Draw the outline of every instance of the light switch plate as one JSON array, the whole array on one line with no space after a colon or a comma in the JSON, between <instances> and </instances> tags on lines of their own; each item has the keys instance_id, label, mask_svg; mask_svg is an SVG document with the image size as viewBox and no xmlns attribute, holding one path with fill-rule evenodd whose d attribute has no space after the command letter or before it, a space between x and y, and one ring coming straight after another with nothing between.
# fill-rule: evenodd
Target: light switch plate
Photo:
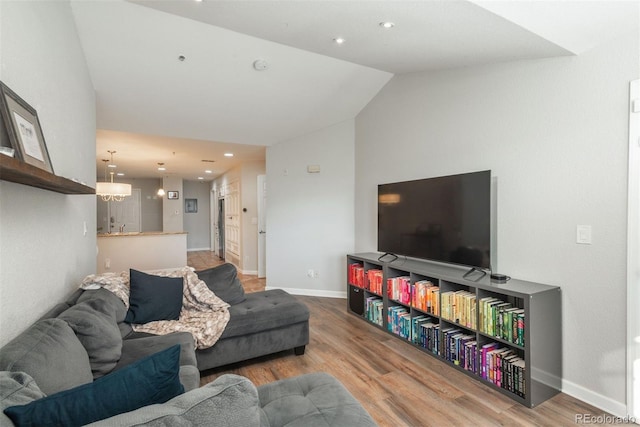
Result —
<instances>
[{"instance_id":1,"label":"light switch plate","mask_svg":"<svg viewBox=\"0 0 640 427\"><path fill-rule=\"evenodd\" d=\"M592 244L592 227L589 225L577 225L576 230L576 243L581 244Z\"/></svg>"}]
</instances>

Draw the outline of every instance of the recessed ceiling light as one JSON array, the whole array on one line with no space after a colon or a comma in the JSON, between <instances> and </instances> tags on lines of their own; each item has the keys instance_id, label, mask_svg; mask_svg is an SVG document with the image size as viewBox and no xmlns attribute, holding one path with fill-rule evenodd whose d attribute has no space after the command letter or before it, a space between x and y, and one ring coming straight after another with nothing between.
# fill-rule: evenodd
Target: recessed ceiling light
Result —
<instances>
[{"instance_id":1,"label":"recessed ceiling light","mask_svg":"<svg viewBox=\"0 0 640 427\"><path fill-rule=\"evenodd\" d=\"M210 174L213 172L210 170L205 170L205 173Z\"/></svg>"},{"instance_id":2,"label":"recessed ceiling light","mask_svg":"<svg viewBox=\"0 0 640 427\"><path fill-rule=\"evenodd\" d=\"M227 157L232 157L235 155L232 153L224 153L224 156Z\"/></svg>"},{"instance_id":3,"label":"recessed ceiling light","mask_svg":"<svg viewBox=\"0 0 640 427\"><path fill-rule=\"evenodd\" d=\"M388 29L394 27L395 24L392 22L387 21L383 22L380 22L379 25L384 28Z\"/></svg>"},{"instance_id":4,"label":"recessed ceiling light","mask_svg":"<svg viewBox=\"0 0 640 427\"><path fill-rule=\"evenodd\" d=\"M198 177L198 180L202 180L205 178L202 177Z\"/></svg>"},{"instance_id":5,"label":"recessed ceiling light","mask_svg":"<svg viewBox=\"0 0 640 427\"><path fill-rule=\"evenodd\" d=\"M125 174L121 172L119 172L118 171L117 176L124 176Z\"/></svg>"},{"instance_id":6,"label":"recessed ceiling light","mask_svg":"<svg viewBox=\"0 0 640 427\"><path fill-rule=\"evenodd\" d=\"M117 166L117 165L110 163L112 164L108 164L108 167L111 168L116 168Z\"/></svg>"},{"instance_id":7,"label":"recessed ceiling light","mask_svg":"<svg viewBox=\"0 0 640 427\"><path fill-rule=\"evenodd\" d=\"M159 162L157 163L159 167L158 166L158 171L165 171L166 169L163 162Z\"/></svg>"},{"instance_id":8,"label":"recessed ceiling light","mask_svg":"<svg viewBox=\"0 0 640 427\"><path fill-rule=\"evenodd\" d=\"M346 40L345 39L341 37L338 37L333 39L335 43L339 45L343 44Z\"/></svg>"}]
</instances>

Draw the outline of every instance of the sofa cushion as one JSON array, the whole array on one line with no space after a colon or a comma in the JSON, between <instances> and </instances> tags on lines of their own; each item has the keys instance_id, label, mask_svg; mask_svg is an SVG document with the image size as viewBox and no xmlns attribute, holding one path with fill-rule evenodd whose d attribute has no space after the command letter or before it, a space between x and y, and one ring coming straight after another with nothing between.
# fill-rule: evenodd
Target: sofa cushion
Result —
<instances>
[{"instance_id":1,"label":"sofa cushion","mask_svg":"<svg viewBox=\"0 0 640 427\"><path fill-rule=\"evenodd\" d=\"M112 292L104 288L100 288L98 289L84 290L77 300L78 303L92 299L101 299L105 300L113 310L122 339L132 333L132 328L130 324L124 322L127 311L127 307L122 299L121 299Z\"/></svg>"},{"instance_id":2,"label":"sofa cushion","mask_svg":"<svg viewBox=\"0 0 640 427\"><path fill-rule=\"evenodd\" d=\"M129 308L126 314L125 321L129 323L142 324L159 320L178 320L182 309L183 289L184 278L180 277L176 278L151 275L131 269L130 272L130 291Z\"/></svg>"},{"instance_id":3,"label":"sofa cushion","mask_svg":"<svg viewBox=\"0 0 640 427\"><path fill-rule=\"evenodd\" d=\"M263 425L295 427L312 427L343 426L356 427L377 425L366 411L354 397L346 390L342 384L329 374L323 373L313 373L269 383L258 387L258 393L263 412Z\"/></svg>"},{"instance_id":4,"label":"sofa cushion","mask_svg":"<svg viewBox=\"0 0 640 427\"><path fill-rule=\"evenodd\" d=\"M111 307L104 299L90 299L78 303L59 315L59 319L66 321L74 331L88 354L92 372L94 378L98 378L110 372L116 365L121 356L122 348L122 338Z\"/></svg>"},{"instance_id":5,"label":"sofa cushion","mask_svg":"<svg viewBox=\"0 0 640 427\"><path fill-rule=\"evenodd\" d=\"M119 370L138 359L176 344L181 345L180 362L180 380L187 392L200 386L200 373L197 367L197 363L195 353L195 342L193 337L190 333L184 332L177 332L159 336L138 332L134 332L131 336L123 341L123 349L122 356L114 370Z\"/></svg>"},{"instance_id":6,"label":"sofa cushion","mask_svg":"<svg viewBox=\"0 0 640 427\"><path fill-rule=\"evenodd\" d=\"M238 304L246 299L244 289L238 277L236 267L229 263L222 265L196 272L197 276L206 283L209 288L214 292L214 294L230 305Z\"/></svg>"},{"instance_id":7,"label":"sofa cushion","mask_svg":"<svg viewBox=\"0 0 640 427\"><path fill-rule=\"evenodd\" d=\"M9 418L3 412L5 408L17 405L22 405L27 404L37 399L45 397L45 395L39 388L31 376L23 372L0 371L0 426L8 426L12 424Z\"/></svg>"},{"instance_id":8,"label":"sofa cushion","mask_svg":"<svg viewBox=\"0 0 640 427\"><path fill-rule=\"evenodd\" d=\"M121 369L141 358L175 345L180 345L181 349L180 360L180 366L191 365L196 366L195 349L195 344L193 336L187 332L175 332L160 336L147 334L138 338L129 339L125 339L122 344L123 349L121 358L116 366L116 370ZM134 336L138 336L137 332Z\"/></svg>"},{"instance_id":9,"label":"sofa cushion","mask_svg":"<svg viewBox=\"0 0 640 427\"><path fill-rule=\"evenodd\" d=\"M72 426L86 424L140 408L144 406L163 403L184 392L178 376L180 347L176 345L168 349L142 359L115 373L102 377L91 383L57 393L34 401L24 405L6 408L4 412L17 425L49 425Z\"/></svg>"},{"instance_id":10,"label":"sofa cushion","mask_svg":"<svg viewBox=\"0 0 640 427\"><path fill-rule=\"evenodd\" d=\"M304 304L288 293L280 289L275 289L266 291L246 294L246 300L229 308L230 319L220 339L229 338L272 329L300 322L309 321L309 310Z\"/></svg>"},{"instance_id":11,"label":"sofa cushion","mask_svg":"<svg viewBox=\"0 0 640 427\"><path fill-rule=\"evenodd\" d=\"M26 330L0 349L0 371L20 371L25 372L33 378L44 393L51 394L83 384L91 382L93 378L87 353L71 328L64 320L55 318L41 320L35 323Z\"/></svg>"},{"instance_id":12,"label":"sofa cushion","mask_svg":"<svg viewBox=\"0 0 640 427\"><path fill-rule=\"evenodd\" d=\"M221 376L214 381L206 385L179 396L162 405L147 406L134 411L89 425L93 427L134 426L169 426L260 426L260 408L256 388L247 378L236 375L227 374Z\"/></svg>"},{"instance_id":13,"label":"sofa cushion","mask_svg":"<svg viewBox=\"0 0 640 427\"><path fill-rule=\"evenodd\" d=\"M116 322L123 322L127 312L127 308L124 302L112 292L103 288L92 290L84 290L78 298L76 304L90 300L103 300L109 308L109 310L113 312Z\"/></svg>"}]
</instances>

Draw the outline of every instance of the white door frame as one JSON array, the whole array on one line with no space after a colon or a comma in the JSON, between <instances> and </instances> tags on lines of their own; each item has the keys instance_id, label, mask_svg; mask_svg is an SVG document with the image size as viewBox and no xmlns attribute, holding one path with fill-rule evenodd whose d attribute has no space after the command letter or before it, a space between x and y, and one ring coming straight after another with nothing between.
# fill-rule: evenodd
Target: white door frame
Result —
<instances>
[{"instance_id":1,"label":"white door frame","mask_svg":"<svg viewBox=\"0 0 640 427\"><path fill-rule=\"evenodd\" d=\"M257 234L258 257L257 261L258 267L257 274L258 278L266 278L266 233L267 229L266 224L266 210L267 188L266 175L257 175L257 205L258 225Z\"/></svg>"},{"instance_id":2,"label":"white door frame","mask_svg":"<svg viewBox=\"0 0 640 427\"><path fill-rule=\"evenodd\" d=\"M210 216L211 220L210 229L210 240L211 242L210 247L212 252L217 253L218 248L217 229L218 214L217 209L218 194L217 189L212 187L210 190Z\"/></svg>"},{"instance_id":3,"label":"white door frame","mask_svg":"<svg viewBox=\"0 0 640 427\"><path fill-rule=\"evenodd\" d=\"M630 83L629 112L629 153L628 186L628 220L627 277L627 414L640 420L640 80L635 80Z\"/></svg>"}]
</instances>

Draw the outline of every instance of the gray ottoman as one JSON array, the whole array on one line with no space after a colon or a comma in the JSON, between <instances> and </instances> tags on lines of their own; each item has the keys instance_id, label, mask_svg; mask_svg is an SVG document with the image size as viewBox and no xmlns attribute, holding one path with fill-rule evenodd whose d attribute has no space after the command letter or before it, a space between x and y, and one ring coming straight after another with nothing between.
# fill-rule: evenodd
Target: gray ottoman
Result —
<instances>
[{"instance_id":1,"label":"gray ottoman","mask_svg":"<svg viewBox=\"0 0 640 427\"><path fill-rule=\"evenodd\" d=\"M230 306L230 320L218 342L210 348L196 350L197 368L201 371L282 351L293 349L297 355L301 355L309 341L309 311L307 307L293 296L279 289L265 291L246 294L246 300Z\"/></svg>"},{"instance_id":2,"label":"gray ottoman","mask_svg":"<svg viewBox=\"0 0 640 427\"><path fill-rule=\"evenodd\" d=\"M332 426L356 427L363 426L376 426L375 422L355 398L346 390L342 384L333 377L325 373L313 373L269 383L258 387L258 394L262 413L261 426L309 427Z\"/></svg>"}]
</instances>

